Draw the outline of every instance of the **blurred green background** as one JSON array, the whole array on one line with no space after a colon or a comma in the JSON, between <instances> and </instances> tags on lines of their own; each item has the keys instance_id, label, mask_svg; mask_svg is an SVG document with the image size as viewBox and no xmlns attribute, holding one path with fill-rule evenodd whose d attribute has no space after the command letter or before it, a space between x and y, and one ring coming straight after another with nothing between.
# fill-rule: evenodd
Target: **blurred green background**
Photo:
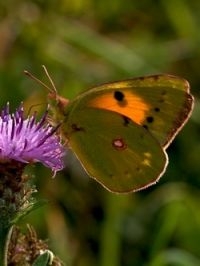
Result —
<instances>
[{"instance_id":1,"label":"blurred green background","mask_svg":"<svg viewBox=\"0 0 200 266\"><path fill-rule=\"evenodd\" d=\"M42 80L47 81L41 66L46 65L61 95L71 99L81 90L92 87L100 83L157 73L168 73L184 77L190 82L196 103L191 119L168 149L169 165L165 174L157 184L143 191L128 195L115 195L108 192L85 174L79 163L69 150L66 160L66 168L53 179L51 172L40 165L34 166L30 170L38 189L37 198L50 200L48 205L28 215L22 224L29 223L35 226L40 238L47 239L50 247L64 261L64 265L83 266L133 266L200 266L200 109L199 105L200 71L200 2L179 0L158 1L110 0L76 0L42 1L9 0L0 2L0 102L2 107L8 100L14 109L21 101L25 102L27 110L36 103L45 108L47 91L22 73L25 68Z\"/></svg>"}]
</instances>

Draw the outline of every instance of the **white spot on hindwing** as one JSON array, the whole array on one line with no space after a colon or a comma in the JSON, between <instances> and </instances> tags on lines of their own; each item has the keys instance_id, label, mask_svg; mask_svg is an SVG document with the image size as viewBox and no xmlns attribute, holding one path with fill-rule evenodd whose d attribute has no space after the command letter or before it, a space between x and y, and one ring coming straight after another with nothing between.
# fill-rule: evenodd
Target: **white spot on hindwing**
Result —
<instances>
[{"instance_id":1,"label":"white spot on hindwing","mask_svg":"<svg viewBox=\"0 0 200 266\"><path fill-rule=\"evenodd\" d=\"M127 144L125 142L123 138L115 138L117 139L113 139L112 144L113 147L117 150L123 150L127 148Z\"/></svg>"}]
</instances>

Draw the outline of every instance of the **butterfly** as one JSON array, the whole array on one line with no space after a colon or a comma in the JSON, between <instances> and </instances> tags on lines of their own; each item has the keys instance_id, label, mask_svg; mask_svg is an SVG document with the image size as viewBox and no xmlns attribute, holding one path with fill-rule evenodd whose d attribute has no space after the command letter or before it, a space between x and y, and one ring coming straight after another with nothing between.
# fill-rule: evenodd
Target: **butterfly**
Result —
<instances>
[{"instance_id":1,"label":"butterfly","mask_svg":"<svg viewBox=\"0 0 200 266\"><path fill-rule=\"evenodd\" d=\"M44 69L51 82L53 88L49 94L49 98L51 102L54 123L59 123L61 132L64 139L75 154L88 174L110 191L120 193L134 192L145 188L157 182L164 173L168 162L168 158L166 150L169 145L187 121L191 114L193 106L193 97L190 93L190 87L188 82L182 78L165 74L148 76L130 79L121 81L106 83L88 90L79 94L74 100L70 101L59 96L51 79L45 67Z\"/></svg>"}]
</instances>

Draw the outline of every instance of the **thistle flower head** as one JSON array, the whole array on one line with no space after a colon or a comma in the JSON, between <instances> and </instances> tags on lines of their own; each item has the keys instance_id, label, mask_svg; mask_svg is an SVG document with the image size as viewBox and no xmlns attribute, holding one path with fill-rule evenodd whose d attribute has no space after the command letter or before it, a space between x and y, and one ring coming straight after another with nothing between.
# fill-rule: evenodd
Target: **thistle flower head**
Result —
<instances>
[{"instance_id":1,"label":"thistle flower head","mask_svg":"<svg viewBox=\"0 0 200 266\"><path fill-rule=\"evenodd\" d=\"M8 162L14 160L23 163L29 163L40 162L46 166L50 168L55 172L63 169L64 165L63 160L64 154L64 150L60 142L59 137L55 135L56 129L51 126L46 120L48 111L46 111L42 118L38 121L36 121L36 113L26 118L24 116L23 105L21 104L14 114L10 114L9 109L9 103L1 110L0 121L0 163Z\"/></svg>"}]
</instances>

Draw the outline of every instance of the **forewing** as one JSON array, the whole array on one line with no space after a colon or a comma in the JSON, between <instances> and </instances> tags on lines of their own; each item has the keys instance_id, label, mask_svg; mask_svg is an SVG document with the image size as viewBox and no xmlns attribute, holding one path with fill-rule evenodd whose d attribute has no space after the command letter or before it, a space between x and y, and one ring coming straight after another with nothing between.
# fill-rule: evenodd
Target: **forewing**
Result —
<instances>
[{"instance_id":1,"label":"forewing","mask_svg":"<svg viewBox=\"0 0 200 266\"><path fill-rule=\"evenodd\" d=\"M155 76L150 76L105 84L88 91L87 100L84 104L96 108L105 109L117 112L126 116L139 125L143 126L147 130L156 138L163 148L166 148L174 138L190 116L193 105L193 98L189 90L189 85L187 81L178 77L166 75L157 75Z\"/></svg>"}]
</instances>

